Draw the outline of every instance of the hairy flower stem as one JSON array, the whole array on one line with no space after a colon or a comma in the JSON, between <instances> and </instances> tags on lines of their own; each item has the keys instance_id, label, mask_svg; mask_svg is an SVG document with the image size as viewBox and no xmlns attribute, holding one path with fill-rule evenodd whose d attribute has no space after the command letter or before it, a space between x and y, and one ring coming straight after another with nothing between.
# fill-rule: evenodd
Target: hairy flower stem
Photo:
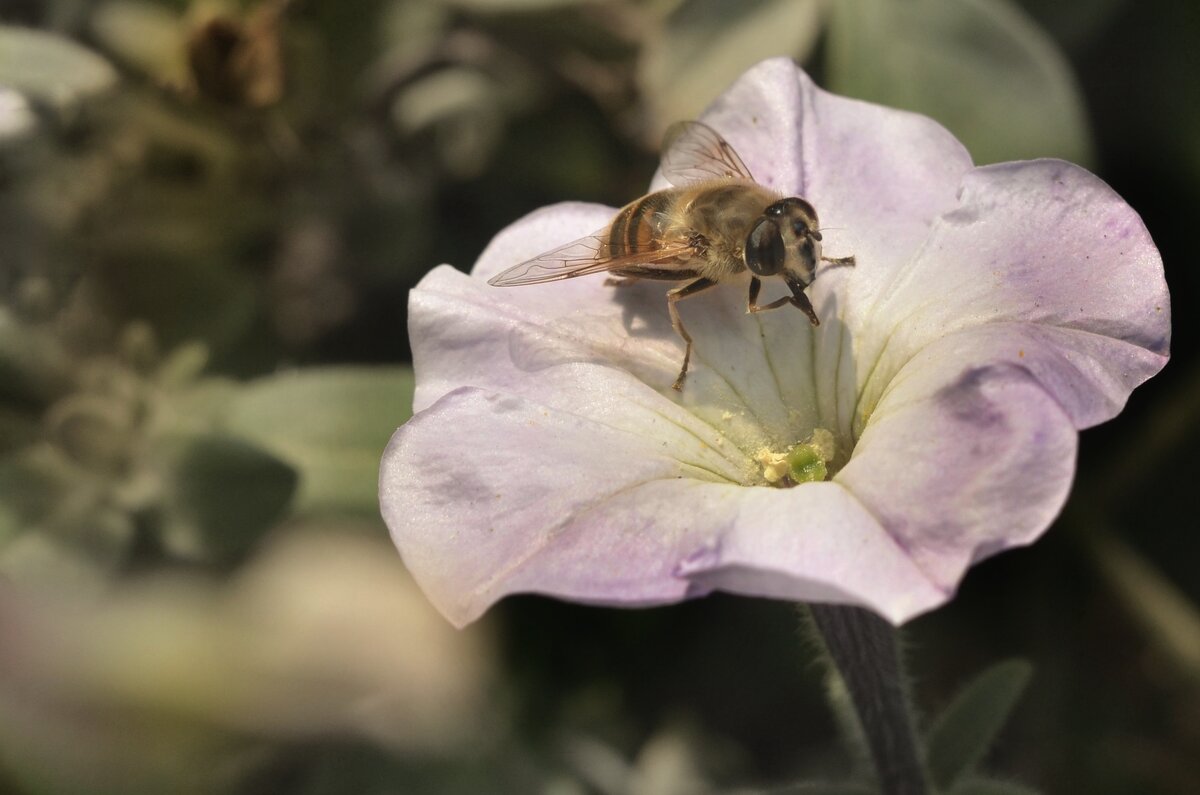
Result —
<instances>
[{"instance_id":1,"label":"hairy flower stem","mask_svg":"<svg viewBox=\"0 0 1200 795\"><path fill-rule=\"evenodd\" d=\"M812 622L823 644L827 657L844 682L873 762L881 794L886 795L925 795L929 792L915 731L896 632L890 624L870 611L853 606L813 604L808 607Z\"/></svg>"}]
</instances>

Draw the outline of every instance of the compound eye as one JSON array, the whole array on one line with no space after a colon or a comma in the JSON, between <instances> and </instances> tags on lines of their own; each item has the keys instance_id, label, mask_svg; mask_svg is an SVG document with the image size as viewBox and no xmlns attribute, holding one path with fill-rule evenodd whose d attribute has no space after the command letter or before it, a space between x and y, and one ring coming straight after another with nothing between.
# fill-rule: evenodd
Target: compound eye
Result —
<instances>
[{"instance_id":1,"label":"compound eye","mask_svg":"<svg viewBox=\"0 0 1200 795\"><path fill-rule=\"evenodd\" d=\"M807 201L798 197L789 197L779 200L768 206L764 212L766 216L777 218L788 216L810 219L815 225L816 212L812 205Z\"/></svg>"},{"instance_id":2,"label":"compound eye","mask_svg":"<svg viewBox=\"0 0 1200 795\"><path fill-rule=\"evenodd\" d=\"M816 212L811 203L803 199L794 197L790 200L791 206L815 223L817 217Z\"/></svg>"},{"instance_id":3,"label":"compound eye","mask_svg":"<svg viewBox=\"0 0 1200 795\"><path fill-rule=\"evenodd\" d=\"M755 274L761 276L769 276L777 274L783 269L786 258L786 251L780 228L776 222L769 218L760 218L747 237L744 256L747 267Z\"/></svg>"}]
</instances>

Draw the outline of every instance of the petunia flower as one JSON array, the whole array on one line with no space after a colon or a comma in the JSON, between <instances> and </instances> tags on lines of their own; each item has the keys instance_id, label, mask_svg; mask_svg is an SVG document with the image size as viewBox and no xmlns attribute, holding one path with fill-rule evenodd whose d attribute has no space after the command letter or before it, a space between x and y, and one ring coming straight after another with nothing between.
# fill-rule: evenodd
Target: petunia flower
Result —
<instances>
[{"instance_id":1,"label":"petunia flower","mask_svg":"<svg viewBox=\"0 0 1200 795\"><path fill-rule=\"evenodd\" d=\"M616 208L574 202L547 207L516 222L492 240L469 276L444 265L428 274L410 295L410 330L417 380L415 415L394 437L382 461L381 509L404 560L433 603L455 624L466 625L507 593L532 592L594 604L629 606L669 603L719 590L757 596L865 606L897 624L948 601L971 564L1037 538L1061 510L1074 474L1078 431L1116 416L1135 387L1164 367L1169 349L1169 303L1160 257L1139 216L1101 180L1069 162L1043 160L974 167L966 150L929 118L825 93L789 60L775 58L751 69L701 117L733 145L757 180L784 195L805 196L819 211L827 257L855 256L857 266L824 269L808 291L822 323L816 327L792 306L748 316L745 284L721 285L679 304L696 346L683 392L672 391L684 346L669 324L661 281L613 287L600 275L516 288L492 287L489 276L606 226Z\"/></svg>"}]
</instances>

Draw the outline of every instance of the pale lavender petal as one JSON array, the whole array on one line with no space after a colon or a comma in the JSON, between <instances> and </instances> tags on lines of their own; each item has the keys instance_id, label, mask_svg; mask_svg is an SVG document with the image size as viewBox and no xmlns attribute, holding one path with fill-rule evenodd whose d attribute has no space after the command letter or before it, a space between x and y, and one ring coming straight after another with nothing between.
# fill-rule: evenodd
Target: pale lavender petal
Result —
<instances>
[{"instance_id":1,"label":"pale lavender petal","mask_svg":"<svg viewBox=\"0 0 1200 795\"><path fill-rule=\"evenodd\" d=\"M861 415L867 415L891 380L912 356L933 341L967 327L1005 321L1019 321L1060 328L1063 333L1041 335L1069 359L1074 351L1089 357L1088 378L1067 392L1054 391L1080 428L1110 418L1123 406L1130 390L1165 365L1170 338L1169 301L1160 257L1138 215L1102 181L1080 168L1061 161L1045 160L990 166L973 171L964 181L958 208L938 220L921 252L870 299L848 279L849 301L864 303L867 322L857 330L856 354L860 368L859 390L863 392ZM1103 410L1088 389L1099 390Z\"/></svg>"},{"instance_id":2,"label":"pale lavender petal","mask_svg":"<svg viewBox=\"0 0 1200 795\"><path fill-rule=\"evenodd\" d=\"M730 139L760 181L785 193L801 193L815 202L827 227L826 250L834 256L853 252L859 261L853 274L856 285L875 285L898 267L926 234L932 217L954 205L956 187L971 161L959 143L940 126L924 117L821 92L789 59L772 59L750 70L703 117ZM614 290L596 276L520 288L480 288L466 301L476 309L460 316L466 284L448 285L449 273L435 272L412 293L410 330L416 366L423 373L415 401L418 409L460 384L510 388L524 374L568 362L589 361L623 367L660 392L674 380L683 345L669 325L663 295L668 285L645 284ZM793 443L803 429L821 425L849 440L853 420L848 407L856 381L850 325L838 318L847 310L833 291L847 275L833 270L809 290L825 324L816 332L791 308L752 318L745 315L744 284L724 285L681 304L681 314L696 343L685 404L702 395L707 404L692 407L712 422L728 415L749 419L766 433L748 434L743 445ZM477 262L472 274L485 277L606 226L615 210L597 205L562 204L534 213L500 233ZM521 315L521 322L483 331L472 321L498 303ZM866 230L865 242L838 243L855 230ZM484 383L476 374L513 377ZM763 300L772 299L779 285L768 284Z\"/></svg>"},{"instance_id":3,"label":"pale lavender petal","mask_svg":"<svg viewBox=\"0 0 1200 795\"><path fill-rule=\"evenodd\" d=\"M682 359L683 346L667 320L662 288L622 288L620 300L598 280L578 279L573 282L593 281L603 292L593 296L582 289L563 299L557 283L520 288L497 288L445 266L430 273L410 294L410 326L415 366L420 376L414 405L420 411L451 390L466 385L519 394L528 392L565 408L581 409L600 395L577 395L582 380L606 377L596 370L607 370L614 380L608 387L616 391L609 397L638 403L661 402L669 411L690 416L667 398ZM693 383L705 381L703 362L697 358ZM711 394L697 388L694 393Z\"/></svg>"},{"instance_id":4,"label":"pale lavender petal","mask_svg":"<svg viewBox=\"0 0 1200 795\"><path fill-rule=\"evenodd\" d=\"M623 428L522 398L466 388L448 394L397 431L384 456L380 482L381 506L401 555L432 601L456 624L468 623L502 595L517 590L538 591L594 600L637 604L683 598L688 582L670 576L677 545L686 557L688 540L677 527L659 524L663 514L693 517L674 500L655 498L653 484L665 482L698 483L696 476L728 484L729 467L709 446L652 412L626 408ZM591 550L572 563L552 562L557 550L578 543ZM608 514L614 504L621 506L616 519ZM686 465L679 460L690 452L696 457Z\"/></svg>"},{"instance_id":5,"label":"pale lavender petal","mask_svg":"<svg viewBox=\"0 0 1200 795\"><path fill-rule=\"evenodd\" d=\"M540 209L501 231L482 254L473 271L472 278L446 265L435 269L411 291L409 301L409 335L413 348L414 367L420 376L414 400L414 410L419 411L461 385L501 385L506 381L527 379L528 371L513 366L509 354L512 329L525 325L550 328L560 317L584 313L606 319L620 314L612 300L611 288L605 288L602 279L581 278L526 287L502 288L487 285L486 280L500 271L597 230L611 219L614 209L599 205L566 203Z\"/></svg>"},{"instance_id":6,"label":"pale lavender petal","mask_svg":"<svg viewBox=\"0 0 1200 795\"><path fill-rule=\"evenodd\" d=\"M569 203L545 208L529 215L499 233L482 255L470 277L445 265L433 271L410 293L409 328L415 367L420 376L414 402L417 411L462 384L516 392L542 378L570 380L573 370L559 371L562 365L590 364L625 369L656 389L669 390L683 356L682 342L671 328L665 305L666 285L643 284L619 289L606 285L603 274L519 287L494 287L484 280L509 267L588 234L609 222L615 210L603 206Z\"/></svg>"},{"instance_id":7,"label":"pale lavender petal","mask_svg":"<svg viewBox=\"0 0 1200 795\"><path fill-rule=\"evenodd\" d=\"M594 603L633 605L674 601L715 589L780 598L864 604L897 623L948 600L971 562L1039 536L1062 507L1074 470L1077 430L1117 414L1133 388L1164 366L1169 345L1169 305L1159 257L1137 215L1100 180L1069 164L1047 161L972 168L964 149L942 128L926 118L825 94L789 61L777 58L752 69L702 117L732 142L759 182L812 201L821 215L827 256L856 256L856 267L823 271L809 292L823 321L818 329L790 307L754 317L745 315L745 283L720 286L681 303L682 318L695 340L692 369L682 394L670 390L684 347L667 320L664 283L609 288L601 275L517 288L492 288L485 278L606 226L614 208L566 203L529 215L497 236L469 276L444 266L431 273L411 294L410 329L418 378L417 416L396 434L384 458L380 487L384 515L403 556L434 602L456 623L467 623L508 592L539 592ZM780 489L764 486L759 454L786 450L817 428L833 431L837 445L834 481Z\"/></svg>"},{"instance_id":8,"label":"pale lavender petal","mask_svg":"<svg viewBox=\"0 0 1200 795\"><path fill-rule=\"evenodd\" d=\"M546 593L585 602L628 606L676 601L715 588L788 599L848 601L871 606L897 622L946 599L946 592L931 583L873 518L837 484L815 484L794 489L749 488L730 482L740 473L716 450L649 411L626 410L621 427L518 398L468 388L452 392L398 431L384 457L380 486L382 510L401 554L431 600L456 624L467 624L503 595L516 592Z\"/></svg>"},{"instance_id":9,"label":"pale lavender petal","mask_svg":"<svg viewBox=\"0 0 1200 795\"><path fill-rule=\"evenodd\" d=\"M743 489L736 515L724 528L719 542L697 550L677 568L702 590L710 589L803 602L828 602L862 605L872 609L897 624L946 602L953 590L934 581L883 526L861 501L838 482L808 483L789 489L757 488Z\"/></svg>"},{"instance_id":10,"label":"pale lavender petal","mask_svg":"<svg viewBox=\"0 0 1200 795\"><path fill-rule=\"evenodd\" d=\"M1054 350L1029 338L1025 356L1031 366L1020 364L1020 349L1012 351L1011 361L996 359L1004 334L986 333L950 337L929 346L906 365L890 385L859 440L852 459L834 478L860 500L935 584L952 590L971 563L1008 547L1031 542L1049 526L1065 501L1073 475L1077 436L1071 417L1032 372L1047 366ZM1069 382L1079 375L1063 372L1062 382ZM1011 338L1020 346L1020 333Z\"/></svg>"},{"instance_id":11,"label":"pale lavender petal","mask_svg":"<svg viewBox=\"0 0 1200 795\"><path fill-rule=\"evenodd\" d=\"M1024 322L995 322L965 329L931 342L921 355L939 355L949 363L959 363L964 370L974 365L1003 363L1025 370L1052 396L1077 428L1085 428L1110 419L1120 412L1133 389L1160 370L1165 363L1166 357L1128 341L1086 331ZM924 371L906 365L890 380L886 389L889 394L910 378L921 377ZM883 405L870 410L871 422L875 421Z\"/></svg>"},{"instance_id":12,"label":"pale lavender petal","mask_svg":"<svg viewBox=\"0 0 1200 795\"><path fill-rule=\"evenodd\" d=\"M646 282L624 287L606 286L601 275L515 288L493 287L481 279L589 232L611 217L611 208L568 203L537 211L502 231L484 253L471 277L446 266L433 270L410 294L409 328L415 367L420 376L414 404L418 412L458 386L468 385L518 394L535 388L540 400L556 384L559 403L574 400L572 387L582 369L601 367L619 370L645 386L645 392L664 395L715 426L747 452L765 445L778 449L794 443L821 422L817 383L813 378L813 329L803 314L789 307L755 316L746 315L745 285L721 286L683 302L679 310L696 343L686 389L680 394L670 389L682 361L683 343L670 325L664 296L670 284ZM623 394L638 390L628 382Z\"/></svg>"},{"instance_id":13,"label":"pale lavender petal","mask_svg":"<svg viewBox=\"0 0 1200 795\"><path fill-rule=\"evenodd\" d=\"M855 388L866 373L856 371L852 357L871 302L922 245L935 218L955 208L960 182L973 166L967 151L946 129L927 117L834 95L821 90L788 58L766 60L746 73L703 114L701 119L722 133L741 155L757 181L782 193L806 197L817 209L823 230L825 255L833 257L855 256L856 267L821 271L809 293L824 323L814 335L793 325L804 338L787 347L791 350L806 349L812 360L811 390L796 395L793 404L820 418L820 424L848 438L852 428ZM660 172L651 185L655 188L667 186Z\"/></svg>"}]
</instances>

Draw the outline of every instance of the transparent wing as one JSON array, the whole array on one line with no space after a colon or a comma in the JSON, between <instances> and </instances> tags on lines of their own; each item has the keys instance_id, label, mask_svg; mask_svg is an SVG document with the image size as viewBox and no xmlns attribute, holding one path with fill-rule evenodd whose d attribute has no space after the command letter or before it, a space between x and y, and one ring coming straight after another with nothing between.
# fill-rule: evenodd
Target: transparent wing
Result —
<instances>
[{"instance_id":1,"label":"transparent wing","mask_svg":"<svg viewBox=\"0 0 1200 795\"><path fill-rule=\"evenodd\" d=\"M664 176L672 185L680 186L699 181L723 178L739 178L753 181L753 177L732 146L717 132L705 124L694 120L674 123L667 131L664 140L661 169Z\"/></svg>"},{"instance_id":2,"label":"transparent wing","mask_svg":"<svg viewBox=\"0 0 1200 795\"><path fill-rule=\"evenodd\" d=\"M651 265L657 268L685 267L685 261L695 254L694 248L685 241L658 244L633 252L624 252L618 256L610 256L606 229L598 233L584 237L508 269L489 279L489 284L496 286L519 286L567 279L594 273L614 271Z\"/></svg>"}]
</instances>

